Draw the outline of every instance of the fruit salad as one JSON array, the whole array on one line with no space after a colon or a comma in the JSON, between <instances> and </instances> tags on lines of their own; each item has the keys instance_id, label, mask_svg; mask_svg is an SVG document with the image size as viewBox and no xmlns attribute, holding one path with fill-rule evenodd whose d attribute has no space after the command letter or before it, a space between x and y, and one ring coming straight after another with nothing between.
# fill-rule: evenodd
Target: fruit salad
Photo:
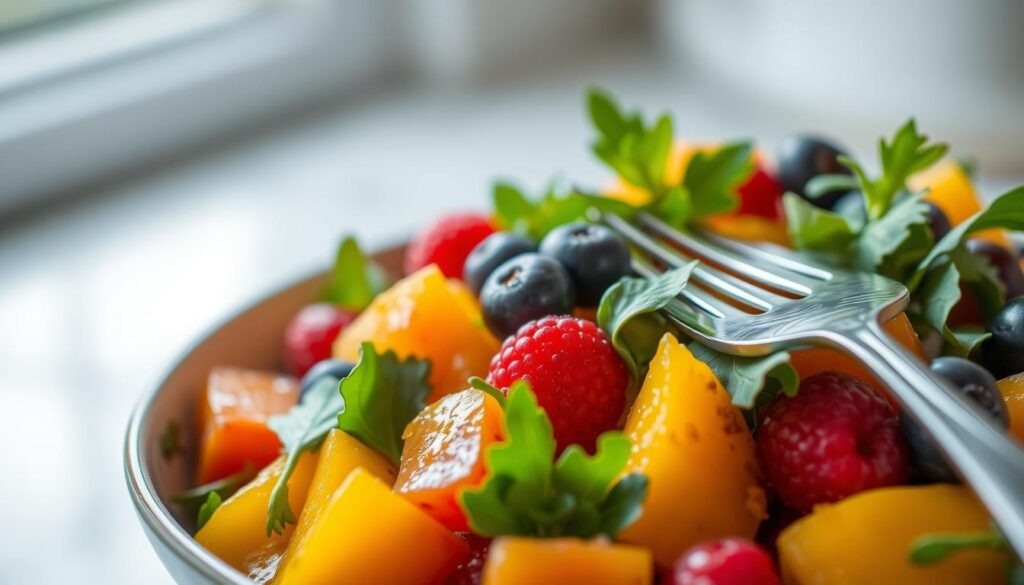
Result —
<instances>
[{"instance_id":1,"label":"fruit salad","mask_svg":"<svg viewBox=\"0 0 1024 585\"><path fill-rule=\"evenodd\" d=\"M610 170L608 183L590 188L552 186L537 196L505 182L495 185L490 207L440 217L424 225L407 246L403 273L389 275L346 236L321 296L297 313L283 332L282 372L216 367L199 395L196 487L177 498L181 513L195 519L195 541L258 584L384 584L790 585L1022 583L1024 571L987 512L922 429L863 365L828 348L811 348L743 358L720 353L687 337L662 310L687 287L692 264L643 279L632 272L631 249L614 231L594 221L594 211L630 217L641 209L680 229L698 225L728 237L789 250L822 265L874 272L905 283L912 298L906 311L884 325L890 336L985 411L993 424L1024 442L1024 271L1010 231L1024 229L1024 186L982 203L968 168L909 121L879 141L878 160L856 160L833 139L799 134L771 151L743 141L691 142L674 136L672 118L627 112L608 94L595 90L585 100L593 128L592 151Z\"/></svg>"}]
</instances>

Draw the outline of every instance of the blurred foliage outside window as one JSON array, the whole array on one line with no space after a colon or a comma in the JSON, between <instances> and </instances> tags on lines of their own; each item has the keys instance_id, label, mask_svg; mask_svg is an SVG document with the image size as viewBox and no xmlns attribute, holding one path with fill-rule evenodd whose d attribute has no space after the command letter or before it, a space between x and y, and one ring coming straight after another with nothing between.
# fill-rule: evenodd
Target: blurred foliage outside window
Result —
<instances>
[{"instance_id":1,"label":"blurred foliage outside window","mask_svg":"<svg viewBox=\"0 0 1024 585\"><path fill-rule=\"evenodd\" d=\"M58 19L79 15L96 8L126 1L139 1L137 0L0 0L0 34Z\"/></svg>"}]
</instances>

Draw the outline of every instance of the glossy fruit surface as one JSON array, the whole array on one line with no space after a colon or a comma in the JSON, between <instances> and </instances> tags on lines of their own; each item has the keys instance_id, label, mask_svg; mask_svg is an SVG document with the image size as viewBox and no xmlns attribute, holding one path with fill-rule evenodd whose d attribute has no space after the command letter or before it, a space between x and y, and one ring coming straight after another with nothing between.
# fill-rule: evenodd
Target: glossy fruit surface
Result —
<instances>
[{"instance_id":1,"label":"glossy fruit surface","mask_svg":"<svg viewBox=\"0 0 1024 585\"><path fill-rule=\"evenodd\" d=\"M1003 553L976 549L954 553L943 561L929 566L913 565L907 557L911 543L923 535L987 531L990 520L984 508L966 487L938 484L925 486L887 488L868 491L831 505L822 505L784 531L778 540L779 559L784 582L788 584L841 585L887 584L914 585L1001 585L1005 583L1005 557Z\"/></svg>"},{"instance_id":2,"label":"glossy fruit surface","mask_svg":"<svg viewBox=\"0 0 1024 585\"><path fill-rule=\"evenodd\" d=\"M820 136L798 135L789 138L780 144L776 156L777 178L784 189L804 197L816 206L830 210L836 202L847 191L833 191L814 198L807 197L805 189L808 182L819 175L834 174L851 174L851 171L838 162L837 157L846 153Z\"/></svg>"},{"instance_id":3,"label":"glossy fruit surface","mask_svg":"<svg viewBox=\"0 0 1024 585\"><path fill-rule=\"evenodd\" d=\"M511 537L494 539L484 568L483 585L570 584L603 585L631 585L652 583L653 571L650 552L642 548L611 543L600 540L583 540L572 538L558 538L542 539Z\"/></svg>"},{"instance_id":4,"label":"glossy fruit surface","mask_svg":"<svg viewBox=\"0 0 1024 585\"><path fill-rule=\"evenodd\" d=\"M470 552L466 543L399 495L392 492L387 485L362 468L355 468L337 489L309 531L301 548L291 558L277 585L333 585L340 582L382 585L443 585L456 566Z\"/></svg>"},{"instance_id":5,"label":"glossy fruit surface","mask_svg":"<svg viewBox=\"0 0 1024 585\"><path fill-rule=\"evenodd\" d=\"M197 418L200 445L196 478L198 486L238 473L248 467L254 471L262 469L279 455L281 446L276 434L265 424L271 415L285 413L298 402L299 386L295 379L274 373L225 367L219 367L212 370L200 397Z\"/></svg>"},{"instance_id":6,"label":"glossy fruit surface","mask_svg":"<svg viewBox=\"0 0 1024 585\"><path fill-rule=\"evenodd\" d=\"M486 474L484 454L488 446L504 439L502 408L494 398L479 390L468 389L447 396L423 409L408 425L403 433L404 445L399 473L393 490L417 505L436 520L455 532L469 529L458 499L464 489L479 486Z\"/></svg>"},{"instance_id":7,"label":"glossy fruit surface","mask_svg":"<svg viewBox=\"0 0 1024 585\"><path fill-rule=\"evenodd\" d=\"M912 175L908 181L908 188L915 192L927 191L924 200L934 204L944 212L950 224L954 227L965 221L983 208L982 202L969 177L955 160L944 160L921 172ZM989 240L996 244L1008 247L1011 243L1004 229L993 229L976 233L972 236Z\"/></svg>"},{"instance_id":8,"label":"glossy fruit surface","mask_svg":"<svg viewBox=\"0 0 1024 585\"><path fill-rule=\"evenodd\" d=\"M931 370L948 381L965 396L978 404L992 416L994 422L1003 428L1007 427L1008 419L1002 396L999 391L996 380L987 370L968 360L955 357L941 357L931 361ZM956 483L959 479L929 435L912 417L905 413L901 418L901 427L912 455L914 470L926 481Z\"/></svg>"},{"instance_id":9,"label":"glossy fruit surface","mask_svg":"<svg viewBox=\"0 0 1024 585\"><path fill-rule=\"evenodd\" d=\"M671 577L666 585L781 585L771 556L760 546L750 541L741 539L723 539L723 540L701 544L690 549L676 563Z\"/></svg>"},{"instance_id":10,"label":"glossy fruit surface","mask_svg":"<svg viewBox=\"0 0 1024 585\"><path fill-rule=\"evenodd\" d=\"M898 417L889 405L868 386L855 378L836 372L823 372L802 381L798 392L794 397L780 396L763 413L757 440L759 457L769 483L786 506L807 512L816 504L832 502L869 489L902 483L906 477L908 462L907 448L900 432Z\"/></svg>"},{"instance_id":11,"label":"glossy fruit surface","mask_svg":"<svg viewBox=\"0 0 1024 585\"><path fill-rule=\"evenodd\" d=\"M573 223L560 226L549 233L541 242L539 250L541 254L555 259L563 265L571 277L578 305L585 307L596 307L605 291L622 277L630 273L630 252L624 241L607 227L585 223Z\"/></svg>"},{"instance_id":12,"label":"glossy fruit surface","mask_svg":"<svg viewBox=\"0 0 1024 585\"><path fill-rule=\"evenodd\" d=\"M483 578L483 569L487 559L492 540L468 532L460 534L466 541L470 549L469 555L461 562L457 566L448 581L447 585L481 585Z\"/></svg>"},{"instance_id":13,"label":"glossy fruit surface","mask_svg":"<svg viewBox=\"0 0 1024 585\"><path fill-rule=\"evenodd\" d=\"M478 244L470 253L464 264L463 277L466 284L475 294L479 294L488 276L500 265L518 255L536 251L536 246L532 240L526 236L511 232L498 232L489 236Z\"/></svg>"},{"instance_id":14,"label":"glossy fruit surface","mask_svg":"<svg viewBox=\"0 0 1024 585\"><path fill-rule=\"evenodd\" d=\"M336 358L354 362L358 360L360 343L370 341L378 351L394 350L400 357L413 356L430 359L431 367L429 381L433 389L427 401L432 402L447 394L464 389L469 376L485 376L488 365L500 344L485 327L475 298L461 282L447 280L436 266L430 266L403 279L378 296L336 340L333 350Z\"/></svg>"},{"instance_id":15,"label":"glossy fruit surface","mask_svg":"<svg viewBox=\"0 0 1024 585\"><path fill-rule=\"evenodd\" d=\"M1012 299L1024 295L1024 273L1021 269L1018 255L1005 247L980 238L969 238L965 245L968 252L984 257L996 271L1002 284L1005 288L1006 299Z\"/></svg>"},{"instance_id":16,"label":"glossy fruit surface","mask_svg":"<svg viewBox=\"0 0 1024 585\"><path fill-rule=\"evenodd\" d=\"M987 329L993 335L984 341L981 347L984 365L997 378L1007 377L1024 371L1024 298L1018 298L1009 301L1001 308L989 323Z\"/></svg>"},{"instance_id":17,"label":"glossy fruit surface","mask_svg":"<svg viewBox=\"0 0 1024 585\"><path fill-rule=\"evenodd\" d=\"M506 340L490 365L487 381L504 391L520 380L528 381L540 405L550 418L559 453L571 444L579 444L592 454L599 434L617 426L624 410L629 376L624 363L609 341L606 334L591 321L569 317L547 317L526 324L513 336Z\"/></svg>"},{"instance_id":18,"label":"glossy fruit surface","mask_svg":"<svg viewBox=\"0 0 1024 585\"><path fill-rule=\"evenodd\" d=\"M704 219L703 225L711 231L722 236L749 242L766 242L789 248L793 247L785 223L753 215L718 215Z\"/></svg>"},{"instance_id":19,"label":"glossy fruit surface","mask_svg":"<svg viewBox=\"0 0 1024 585\"><path fill-rule=\"evenodd\" d=\"M289 565L294 558L303 556L310 533L320 521L338 488L354 469L360 468L390 486L394 481L397 472L386 458L339 429L331 429L319 451L319 458L308 489L307 494L276 576L277 582L291 582Z\"/></svg>"},{"instance_id":20,"label":"glossy fruit surface","mask_svg":"<svg viewBox=\"0 0 1024 585\"><path fill-rule=\"evenodd\" d=\"M358 313L326 303L316 303L305 307L296 314L286 327L284 341L284 358L289 371L297 377L302 377L315 364L331 356L331 347L340 332L356 318Z\"/></svg>"},{"instance_id":21,"label":"glossy fruit surface","mask_svg":"<svg viewBox=\"0 0 1024 585\"><path fill-rule=\"evenodd\" d=\"M703 542L729 537L753 538L766 511L766 496L762 486L754 441L739 410L733 406L729 395L706 364L698 360L670 334L665 334L661 339L647 376L628 415L624 432L633 444L633 451L623 473L642 472L649 478L649 493L640 518L621 533L622 541L650 548L659 567L668 568L689 548Z\"/></svg>"},{"instance_id":22,"label":"glossy fruit surface","mask_svg":"<svg viewBox=\"0 0 1024 585\"><path fill-rule=\"evenodd\" d=\"M411 274L431 264L436 264L445 276L451 278L462 278L464 265L468 255L477 245L496 230L488 216L476 213L454 213L440 218L431 223L411 241L406 251L404 268L406 274Z\"/></svg>"},{"instance_id":23,"label":"glossy fruit surface","mask_svg":"<svg viewBox=\"0 0 1024 585\"><path fill-rule=\"evenodd\" d=\"M480 294L480 301L485 322L492 332L501 339L508 337L526 323L549 315L570 314L575 304L575 293L570 276L561 263L552 258L538 254L528 253L516 257L500 265L488 278Z\"/></svg>"},{"instance_id":24,"label":"glossy fruit surface","mask_svg":"<svg viewBox=\"0 0 1024 585\"><path fill-rule=\"evenodd\" d=\"M928 208L927 221L928 225L932 232L935 241L937 242L950 232L952 225L945 213L939 206L934 203L929 201L924 201Z\"/></svg>"},{"instance_id":25,"label":"glossy fruit surface","mask_svg":"<svg viewBox=\"0 0 1024 585\"><path fill-rule=\"evenodd\" d=\"M998 387L1003 397L1009 420L1009 432L1018 440L1024 443L1024 373L1013 375L998 381Z\"/></svg>"},{"instance_id":26,"label":"glossy fruit surface","mask_svg":"<svg viewBox=\"0 0 1024 585\"><path fill-rule=\"evenodd\" d=\"M340 380L348 376L354 367L354 362L329 358L319 362L312 367L302 378L300 386L302 395L304 395L319 381L326 378L330 378Z\"/></svg>"},{"instance_id":27,"label":"glossy fruit surface","mask_svg":"<svg viewBox=\"0 0 1024 585\"><path fill-rule=\"evenodd\" d=\"M780 201L784 190L776 178L768 171L763 162L758 160L749 178L736 189L739 196L739 205L735 212L736 215L750 215L762 217L772 220L778 220L781 216L781 210Z\"/></svg>"},{"instance_id":28,"label":"glossy fruit surface","mask_svg":"<svg viewBox=\"0 0 1024 585\"><path fill-rule=\"evenodd\" d=\"M273 533L268 536L266 530L266 520L272 491L284 467L285 459L281 457L265 468L250 482L220 505L203 528L198 531L195 540L218 557L244 574L248 575L275 567L284 553L294 528L289 525L282 534ZM296 512L303 508L318 459L317 454L306 452L299 459L294 471L288 481L288 498L291 509Z\"/></svg>"}]
</instances>

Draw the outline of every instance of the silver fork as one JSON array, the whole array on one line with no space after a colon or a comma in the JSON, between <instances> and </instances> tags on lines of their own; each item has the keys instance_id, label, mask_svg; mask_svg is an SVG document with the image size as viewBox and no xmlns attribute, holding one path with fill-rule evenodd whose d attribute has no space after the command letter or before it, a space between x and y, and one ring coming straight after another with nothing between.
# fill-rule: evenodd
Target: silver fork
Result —
<instances>
[{"instance_id":1,"label":"silver fork","mask_svg":"<svg viewBox=\"0 0 1024 585\"><path fill-rule=\"evenodd\" d=\"M640 212L632 223L612 214L600 215L600 221L618 233L650 260L636 259L634 271L648 277L658 273L654 264L673 268L694 259L700 260L687 287L667 315L701 342L724 353L751 356L804 346L828 346L848 353L873 371L909 412L929 432L956 469L979 496L1019 557L1024 557L1024 450L990 423L990 415L958 394L886 334L880 324L901 313L908 303L908 291L902 284L875 274L822 269L781 248L756 247L705 232L683 234L649 214Z\"/></svg>"}]
</instances>

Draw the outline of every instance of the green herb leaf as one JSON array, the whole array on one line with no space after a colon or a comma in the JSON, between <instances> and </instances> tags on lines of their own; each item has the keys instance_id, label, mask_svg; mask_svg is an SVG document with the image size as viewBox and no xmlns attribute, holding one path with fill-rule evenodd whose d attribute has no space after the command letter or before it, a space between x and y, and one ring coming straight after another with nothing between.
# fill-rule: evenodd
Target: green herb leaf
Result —
<instances>
[{"instance_id":1,"label":"green herb leaf","mask_svg":"<svg viewBox=\"0 0 1024 585\"><path fill-rule=\"evenodd\" d=\"M382 269L365 257L355 238L348 236L343 239L338 248L334 265L330 274L330 279L321 296L322 301L339 305L351 310L358 311L366 307L376 295L383 291L388 285L388 280Z\"/></svg>"},{"instance_id":2,"label":"green herb leaf","mask_svg":"<svg viewBox=\"0 0 1024 585\"><path fill-rule=\"evenodd\" d=\"M786 193L783 198L783 206L787 220L790 237L797 248L822 253L845 253L856 239L857 234L847 218L815 206L793 193Z\"/></svg>"},{"instance_id":3,"label":"green herb leaf","mask_svg":"<svg viewBox=\"0 0 1024 585\"><path fill-rule=\"evenodd\" d=\"M161 455L165 462L169 462L183 451L181 436L181 428L178 422L174 420L170 420L167 424L162 434L161 434L159 443Z\"/></svg>"},{"instance_id":4,"label":"green herb leaf","mask_svg":"<svg viewBox=\"0 0 1024 585\"><path fill-rule=\"evenodd\" d=\"M215 491L211 491L206 500L200 507L197 514L197 518L196 527L197 531L202 529L222 503L222 497Z\"/></svg>"},{"instance_id":5,"label":"green herb leaf","mask_svg":"<svg viewBox=\"0 0 1024 585\"><path fill-rule=\"evenodd\" d=\"M688 191L692 206L692 220L700 220L710 216L734 211L738 205L738 195L736 190L750 175L753 170L752 147L748 142L738 142L725 145L711 153L697 152L691 159L686 169L683 180L683 187Z\"/></svg>"},{"instance_id":6,"label":"green herb leaf","mask_svg":"<svg viewBox=\"0 0 1024 585\"><path fill-rule=\"evenodd\" d=\"M673 142L672 122L669 116L661 115L653 125L647 126L637 114L625 115L611 96L601 90L593 89L588 94L587 101L590 117L599 135L592 145L593 152L625 180L650 192L655 200L659 200L664 190L664 172Z\"/></svg>"},{"instance_id":7,"label":"green herb leaf","mask_svg":"<svg viewBox=\"0 0 1024 585\"><path fill-rule=\"evenodd\" d=\"M943 561L954 553L965 550L985 549L990 550L1008 550L1005 538L994 528L985 532L950 534L927 534L916 539L910 544L909 557L911 563L919 565L930 565Z\"/></svg>"},{"instance_id":8,"label":"green herb leaf","mask_svg":"<svg viewBox=\"0 0 1024 585\"><path fill-rule=\"evenodd\" d=\"M481 486L463 492L459 500L474 531L485 536L516 535L543 537L570 536L589 539L601 533L613 539L619 531L638 517L647 489L646 477L636 474L628 475L612 486L628 460L631 449L629 441L619 432L604 433L599 439L595 456L587 456L579 446L569 446L555 462L555 441L550 421L525 382L518 382L510 389L505 409L506 441L490 446L485 455L489 475Z\"/></svg>"},{"instance_id":9,"label":"green herb leaf","mask_svg":"<svg viewBox=\"0 0 1024 585\"><path fill-rule=\"evenodd\" d=\"M406 426L424 407L431 388L427 380L430 370L430 362L411 357L402 360L392 351L377 355L371 343L363 343L360 350L360 360L348 377L341 381L340 392L346 406L337 416L337 426L370 447L385 455L395 464L399 463L403 445L402 434Z\"/></svg>"},{"instance_id":10,"label":"green herb leaf","mask_svg":"<svg viewBox=\"0 0 1024 585\"><path fill-rule=\"evenodd\" d=\"M493 198L496 221L500 228L526 235L538 241L558 226L581 220L586 220L588 211L592 209L616 214L627 218L633 213L633 208L622 202L591 194L575 191L561 195L557 194L557 185L550 186L545 194L535 200L528 198L520 189L509 183L498 183L494 185Z\"/></svg>"},{"instance_id":11,"label":"green herb leaf","mask_svg":"<svg viewBox=\"0 0 1024 585\"><path fill-rule=\"evenodd\" d=\"M268 420L268 426L277 434L286 455L285 465L271 493L266 528L268 537L273 532L282 533L286 525L295 523L296 517L289 504L287 483L295 469L301 454L306 451L312 451L318 448L330 430L336 426L338 413L345 409L345 404L338 390L338 379L326 378L314 385L303 397L301 402L285 414L272 416Z\"/></svg>"},{"instance_id":12,"label":"green herb leaf","mask_svg":"<svg viewBox=\"0 0 1024 585\"><path fill-rule=\"evenodd\" d=\"M479 377L474 376L469 378L468 382L470 387L479 390L488 394L497 401L500 406L504 409L506 402L506 396L498 388Z\"/></svg>"},{"instance_id":13,"label":"green herb leaf","mask_svg":"<svg viewBox=\"0 0 1024 585\"><path fill-rule=\"evenodd\" d=\"M192 515L196 514L201 506L209 499L211 493L215 492L223 500L234 494L237 490L250 481L256 476L256 471L251 464L248 464L240 471L222 479L186 490L172 497L172 501L181 506L187 514Z\"/></svg>"},{"instance_id":14,"label":"green herb leaf","mask_svg":"<svg viewBox=\"0 0 1024 585\"><path fill-rule=\"evenodd\" d=\"M664 321L655 313L664 308L681 293L687 284L690 275L698 262L694 261L649 279L628 277L623 278L605 292L597 309L597 323L609 336L613 345L628 367L634 387L643 379L645 368L655 353L658 341L664 330Z\"/></svg>"},{"instance_id":15,"label":"green herb leaf","mask_svg":"<svg viewBox=\"0 0 1024 585\"><path fill-rule=\"evenodd\" d=\"M828 174L817 176L808 181L804 187L804 193L812 199L816 199L826 194L838 191L850 191L859 189L859 182L856 177L846 174Z\"/></svg>"},{"instance_id":16,"label":"green herb leaf","mask_svg":"<svg viewBox=\"0 0 1024 585\"><path fill-rule=\"evenodd\" d=\"M906 197L890 208L886 214L875 220L868 222L860 232L856 245L857 267L864 271L878 272L891 277L900 278L908 265L915 264L926 255L933 242L926 228L928 208L921 200L921 195ZM885 270L880 270L884 264L888 264Z\"/></svg>"},{"instance_id":17,"label":"green herb leaf","mask_svg":"<svg viewBox=\"0 0 1024 585\"><path fill-rule=\"evenodd\" d=\"M695 357L709 366L732 397L733 404L741 408L750 409L754 407L759 394L766 386L769 379L774 379L779 384L778 388L786 395L791 396L796 394L799 384L799 375L790 363L790 354L782 351L759 357L740 357L722 353L693 341L688 346Z\"/></svg>"}]
</instances>

